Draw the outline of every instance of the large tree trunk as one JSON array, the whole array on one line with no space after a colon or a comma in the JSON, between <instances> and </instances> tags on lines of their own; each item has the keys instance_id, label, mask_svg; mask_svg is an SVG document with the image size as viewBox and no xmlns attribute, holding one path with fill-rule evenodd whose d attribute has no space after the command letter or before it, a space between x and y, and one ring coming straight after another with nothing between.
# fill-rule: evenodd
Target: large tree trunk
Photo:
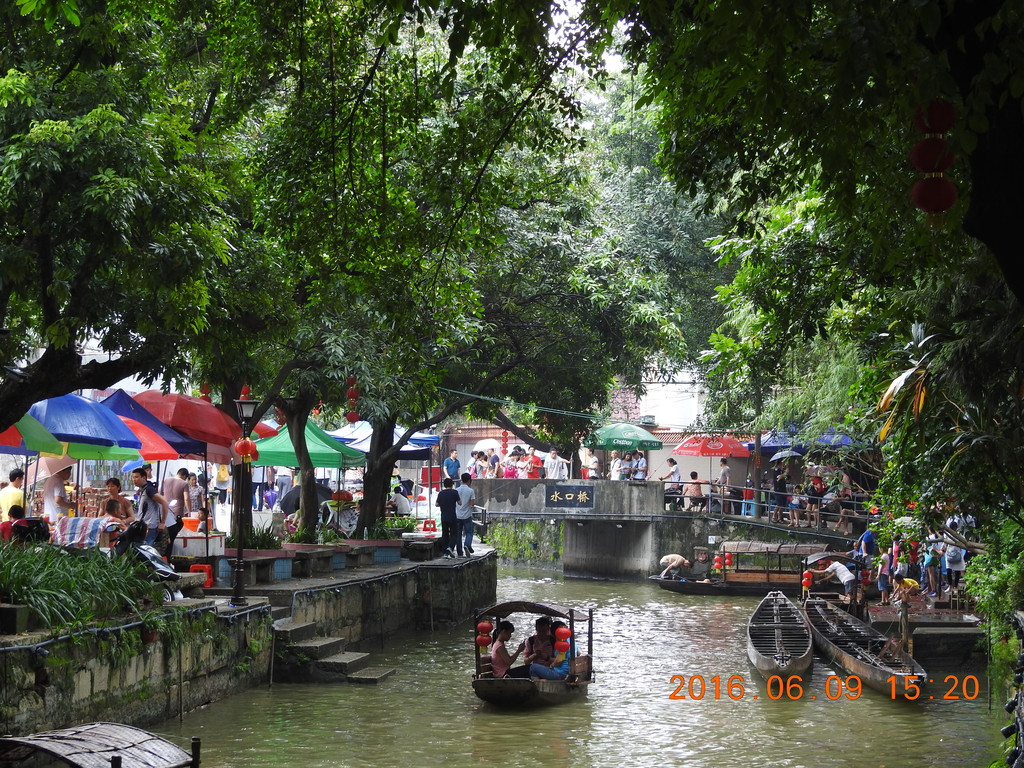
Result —
<instances>
[{"instance_id":1,"label":"large tree trunk","mask_svg":"<svg viewBox=\"0 0 1024 768\"><path fill-rule=\"evenodd\" d=\"M392 417L383 424L374 424L369 453L366 458L366 467L363 480L363 498L357 531L372 530L376 521L385 515L385 504L390 494L392 473L396 460L398 448L394 446L394 432L396 420Z\"/></svg>"},{"instance_id":2,"label":"large tree trunk","mask_svg":"<svg viewBox=\"0 0 1024 768\"><path fill-rule=\"evenodd\" d=\"M315 402L312 396L300 395L294 398L278 398L278 406L284 415L300 472L299 528L304 531L304 538L308 541L314 541L318 524L319 500L315 487L315 473L305 440L305 426Z\"/></svg>"}]
</instances>

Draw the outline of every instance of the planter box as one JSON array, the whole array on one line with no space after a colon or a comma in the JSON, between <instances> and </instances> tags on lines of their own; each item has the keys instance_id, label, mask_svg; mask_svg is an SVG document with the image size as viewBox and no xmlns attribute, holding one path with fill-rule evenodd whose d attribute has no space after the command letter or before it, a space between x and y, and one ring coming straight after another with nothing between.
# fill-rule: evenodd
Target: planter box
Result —
<instances>
[{"instance_id":1,"label":"planter box","mask_svg":"<svg viewBox=\"0 0 1024 768\"><path fill-rule=\"evenodd\" d=\"M27 605L0 603L0 635L8 635L21 634L28 631L30 610Z\"/></svg>"},{"instance_id":2,"label":"planter box","mask_svg":"<svg viewBox=\"0 0 1024 768\"><path fill-rule=\"evenodd\" d=\"M226 534L222 532L210 532L209 537L209 551L207 555L207 538L205 534L200 534L183 528L175 540L172 551L172 555L193 557L221 556L225 555L225 543Z\"/></svg>"}]
</instances>

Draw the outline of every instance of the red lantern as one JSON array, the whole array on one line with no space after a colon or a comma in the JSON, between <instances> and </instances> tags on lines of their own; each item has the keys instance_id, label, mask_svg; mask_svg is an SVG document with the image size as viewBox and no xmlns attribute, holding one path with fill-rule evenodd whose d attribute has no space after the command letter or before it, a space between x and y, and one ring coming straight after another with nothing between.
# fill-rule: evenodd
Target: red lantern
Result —
<instances>
[{"instance_id":1,"label":"red lantern","mask_svg":"<svg viewBox=\"0 0 1024 768\"><path fill-rule=\"evenodd\" d=\"M724 562L727 567L731 567L733 564L733 555L730 551L725 554Z\"/></svg>"},{"instance_id":2,"label":"red lantern","mask_svg":"<svg viewBox=\"0 0 1024 768\"><path fill-rule=\"evenodd\" d=\"M360 420L359 414L355 411L351 411L346 414L346 420L350 423L354 423Z\"/></svg>"},{"instance_id":3,"label":"red lantern","mask_svg":"<svg viewBox=\"0 0 1024 768\"><path fill-rule=\"evenodd\" d=\"M803 579L802 579L801 583L803 587L808 588L812 585L813 581L813 580L809 578L805 578Z\"/></svg>"},{"instance_id":4,"label":"red lantern","mask_svg":"<svg viewBox=\"0 0 1024 768\"><path fill-rule=\"evenodd\" d=\"M207 382L203 382L200 388L201 395L200 399L206 402L212 402L209 394L212 390L210 384Z\"/></svg>"},{"instance_id":5,"label":"red lantern","mask_svg":"<svg viewBox=\"0 0 1024 768\"><path fill-rule=\"evenodd\" d=\"M477 627L476 627L478 634L485 635L490 635L493 630L493 624L490 622L485 620L478 623Z\"/></svg>"},{"instance_id":6,"label":"red lantern","mask_svg":"<svg viewBox=\"0 0 1024 768\"><path fill-rule=\"evenodd\" d=\"M569 642L564 640L559 640L554 643L554 648L557 652L562 653L568 652L570 648Z\"/></svg>"},{"instance_id":7,"label":"red lantern","mask_svg":"<svg viewBox=\"0 0 1024 768\"><path fill-rule=\"evenodd\" d=\"M241 438L234 443L234 451L244 458L252 455L256 449L255 442L249 438Z\"/></svg>"},{"instance_id":8,"label":"red lantern","mask_svg":"<svg viewBox=\"0 0 1024 768\"><path fill-rule=\"evenodd\" d=\"M349 387L355 387L357 383L357 378L354 376L348 376L346 379L346 385Z\"/></svg>"},{"instance_id":9,"label":"red lantern","mask_svg":"<svg viewBox=\"0 0 1024 768\"><path fill-rule=\"evenodd\" d=\"M568 640L571 636L571 632L568 627L558 627L555 632L555 636L557 640Z\"/></svg>"},{"instance_id":10,"label":"red lantern","mask_svg":"<svg viewBox=\"0 0 1024 768\"><path fill-rule=\"evenodd\" d=\"M241 389L239 400L249 400L250 398L249 396L251 391L247 383L244 383Z\"/></svg>"},{"instance_id":11,"label":"red lantern","mask_svg":"<svg viewBox=\"0 0 1024 768\"><path fill-rule=\"evenodd\" d=\"M503 430L501 434L502 434L502 438L507 441L508 435L509 435L508 431L504 430Z\"/></svg>"},{"instance_id":12,"label":"red lantern","mask_svg":"<svg viewBox=\"0 0 1024 768\"><path fill-rule=\"evenodd\" d=\"M955 156L949 149L948 143L944 139L937 137L928 137L919 142L912 147L910 155L911 163L919 170L925 173L940 173L948 169L953 163Z\"/></svg>"},{"instance_id":13,"label":"red lantern","mask_svg":"<svg viewBox=\"0 0 1024 768\"><path fill-rule=\"evenodd\" d=\"M354 400L358 398L361 392L355 387L349 387L346 393L347 398Z\"/></svg>"},{"instance_id":14,"label":"red lantern","mask_svg":"<svg viewBox=\"0 0 1024 768\"><path fill-rule=\"evenodd\" d=\"M813 573L809 570L807 570L803 572L802 577L804 580L808 580L813 579Z\"/></svg>"},{"instance_id":15,"label":"red lantern","mask_svg":"<svg viewBox=\"0 0 1024 768\"><path fill-rule=\"evenodd\" d=\"M956 186L949 180L941 176L932 176L919 180L912 189L911 196L913 204L921 210L927 213L940 213L946 211L956 202L957 196Z\"/></svg>"},{"instance_id":16,"label":"red lantern","mask_svg":"<svg viewBox=\"0 0 1024 768\"><path fill-rule=\"evenodd\" d=\"M714 559L713 564L714 569L721 570L723 566L723 562L720 555L716 555Z\"/></svg>"},{"instance_id":17,"label":"red lantern","mask_svg":"<svg viewBox=\"0 0 1024 768\"><path fill-rule=\"evenodd\" d=\"M867 569L863 569L861 572L861 579L862 585L867 586L870 584L871 578L871 571Z\"/></svg>"},{"instance_id":18,"label":"red lantern","mask_svg":"<svg viewBox=\"0 0 1024 768\"><path fill-rule=\"evenodd\" d=\"M347 403L349 410L354 410L358 407L358 403L356 399L348 399Z\"/></svg>"},{"instance_id":19,"label":"red lantern","mask_svg":"<svg viewBox=\"0 0 1024 768\"><path fill-rule=\"evenodd\" d=\"M491 639L490 635L485 634L481 634L476 637L476 644L482 648L485 648L491 644Z\"/></svg>"},{"instance_id":20,"label":"red lantern","mask_svg":"<svg viewBox=\"0 0 1024 768\"><path fill-rule=\"evenodd\" d=\"M919 108L915 112L914 127L922 133L940 134L949 131L955 123L956 117L956 109L954 105L944 99L938 98L929 103L926 109Z\"/></svg>"}]
</instances>

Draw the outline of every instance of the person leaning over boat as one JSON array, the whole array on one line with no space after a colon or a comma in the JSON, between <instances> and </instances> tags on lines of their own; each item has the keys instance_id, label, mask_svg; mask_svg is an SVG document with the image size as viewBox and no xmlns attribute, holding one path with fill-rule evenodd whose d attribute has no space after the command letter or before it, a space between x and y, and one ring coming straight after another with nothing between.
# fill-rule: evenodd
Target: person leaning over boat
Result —
<instances>
[{"instance_id":1,"label":"person leaning over boat","mask_svg":"<svg viewBox=\"0 0 1024 768\"><path fill-rule=\"evenodd\" d=\"M847 600L852 593L856 582L856 577L848 568L838 561L834 561L829 565L821 570L822 581L826 581L832 578L836 578L842 583Z\"/></svg>"},{"instance_id":2,"label":"person leaning over boat","mask_svg":"<svg viewBox=\"0 0 1024 768\"><path fill-rule=\"evenodd\" d=\"M529 677L534 678L541 678L549 680L564 680L568 675L570 657L575 656L575 648L574 639L570 639L570 651L556 653L550 663L534 663L529 666ZM554 621L551 627L552 636L557 636L557 630L567 626L564 622Z\"/></svg>"},{"instance_id":3,"label":"person leaning over boat","mask_svg":"<svg viewBox=\"0 0 1024 768\"><path fill-rule=\"evenodd\" d=\"M691 567L691 561L680 555L676 554L669 554L662 557L659 564L665 567L659 577L663 579L667 577L670 572L674 571L678 572L679 567Z\"/></svg>"},{"instance_id":4,"label":"person leaning over boat","mask_svg":"<svg viewBox=\"0 0 1024 768\"><path fill-rule=\"evenodd\" d=\"M491 650L491 657L492 673L495 678L509 677L514 678L525 678L529 675L527 666L522 666L514 668L512 666L524 649L525 642L520 643L514 654L510 655L506 646L515 630L514 626L509 620L501 620L497 625Z\"/></svg>"},{"instance_id":5,"label":"person leaning over boat","mask_svg":"<svg viewBox=\"0 0 1024 768\"><path fill-rule=\"evenodd\" d=\"M898 603L909 602L911 596L915 595L920 589L920 583L913 579L906 577L902 574L896 573L892 578L894 589L892 600L894 604Z\"/></svg>"},{"instance_id":6,"label":"person leaning over boat","mask_svg":"<svg viewBox=\"0 0 1024 768\"><path fill-rule=\"evenodd\" d=\"M525 647L524 663L528 665L535 663L548 664L555 657L551 632L551 618L547 616L539 616L535 623L535 634L526 640Z\"/></svg>"}]
</instances>

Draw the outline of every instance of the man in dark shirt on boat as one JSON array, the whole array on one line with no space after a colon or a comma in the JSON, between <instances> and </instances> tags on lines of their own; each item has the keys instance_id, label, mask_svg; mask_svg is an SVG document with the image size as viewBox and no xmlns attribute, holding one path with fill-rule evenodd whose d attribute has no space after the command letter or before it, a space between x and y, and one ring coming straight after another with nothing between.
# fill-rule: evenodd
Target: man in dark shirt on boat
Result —
<instances>
[{"instance_id":1,"label":"man in dark shirt on boat","mask_svg":"<svg viewBox=\"0 0 1024 768\"><path fill-rule=\"evenodd\" d=\"M535 634L525 641L525 650L524 663L528 666L533 663L549 665L554 656L554 651L551 634L551 618L547 616L540 616L535 623Z\"/></svg>"}]
</instances>

